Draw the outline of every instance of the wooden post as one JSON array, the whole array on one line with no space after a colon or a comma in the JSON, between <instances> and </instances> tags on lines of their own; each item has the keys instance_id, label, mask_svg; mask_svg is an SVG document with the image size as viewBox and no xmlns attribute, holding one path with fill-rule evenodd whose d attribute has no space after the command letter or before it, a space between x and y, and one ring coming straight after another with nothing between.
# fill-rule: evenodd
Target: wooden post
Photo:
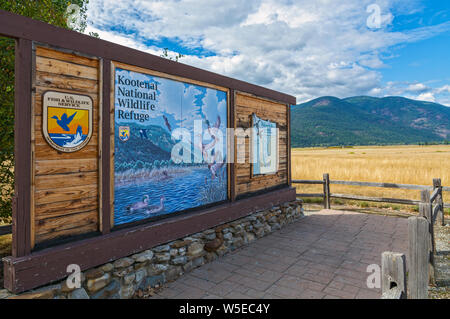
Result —
<instances>
[{"instance_id":1,"label":"wooden post","mask_svg":"<svg viewBox=\"0 0 450 319\"><path fill-rule=\"evenodd\" d=\"M111 81L111 61L107 59L103 59L101 63L102 80L101 103L101 143L101 159L100 163L101 167L101 192L100 231L104 234L110 233L111 229L111 209L110 205L111 199L111 150L110 146L111 134L110 136L111 128L110 103Z\"/></svg>"},{"instance_id":2,"label":"wooden post","mask_svg":"<svg viewBox=\"0 0 450 319\"><path fill-rule=\"evenodd\" d=\"M292 181L291 162L292 162L291 158L291 105L287 104L287 143L288 167L288 183L289 187L292 187Z\"/></svg>"},{"instance_id":3,"label":"wooden post","mask_svg":"<svg viewBox=\"0 0 450 319\"><path fill-rule=\"evenodd\" d=\"M15 155L15 164L14 168L15 188L12 211L12 256L17 257L28 255L31 251L31 229L32 225L31 214L31 193L32 169L31 165L32 161L31 136L32 136L31 127L32 89L32 41L23 39L17 39L15 49L15 127L14 131Z\"/></svg>"},{"instance_id":4,"label":"wooden post","mask_svg":"<svg viewBox=\"0 0 450 319\"><path fill-rule=\"evenodd\" d=\"M236 199L236 166L235 164L237 160L237 153L236 149L237 149L235 133L236 127L235 101L235 90L231 89L229 94L230 98L229 102L230 110L230 114L229 119L230 117L229 127L233 129L233 133L229 140L230 146L228 156L232 156L233 160L229 165L230 171L229 169L230 181L230 201L234 202Z\"/></svg>"},{"instance_id":5,"label":"wooden post","mask_svg":"<svg viewBox=\"0 0 450 319\"><path fill-rule=\"evenodd\" d=\"M427 299L428 297L429 249L429 222L423 217L409 217L408 220L409 244L409 266L408 281L409 293L408 295L410 299Z\"/></svg>"},{"instance_id":6,"label":"wooden post","mask_svg":"<svg viewBox=\"0 0 450 319\"><path fill-rule=\"evenodd\" d=\"M324 208L326 209L330 209L331 205L330 204L330 188L329 175L330 174L327 173L323 174L323 183L324 201Z\"/></svg>"},{"instance_id":7,"label":"wooden post","mask_svg":"<svg viewBox=\"0 0 450 319\"><path fill-rule=\"evenodd\" d=\"M404 254L399 253L387 252L382 252L382 276L381 280L382 288L382 299L407 299L406 267L406 259Z\"/></svg>"},{"instance_id":8,"label":"wooden post","mask_svg":"<svg viewBox=\"0 0 450 319\"><path fill-rule=\"evenodd\" d=\"M439 194L436 201L436 204L439 205L439 212L437 215L437 220L440 221L441 225L443 226L445 225L444 216L444 205L442 188L441 179L439 178L435 178L437 179L433 179L433 190L438 189L439 189Z\"/></svg>"},{"instance_id":9,"label":"wooden post","mask_svg":"<svg viewBox=\"0 0 450 319\"><path fill-rule=\"evenodd\" d=\"M421 201L422 201L419 205L419 210L420 216L425 218L428 222L429 226L429 236L426 238L429 242L429 280L430 284L435 284L435 272L434 257L435 251L434 232L434 228L432 216L432 205L430 199L430 194L428 190L422 190L421 193Z\"/></svg>"}]
</instances>

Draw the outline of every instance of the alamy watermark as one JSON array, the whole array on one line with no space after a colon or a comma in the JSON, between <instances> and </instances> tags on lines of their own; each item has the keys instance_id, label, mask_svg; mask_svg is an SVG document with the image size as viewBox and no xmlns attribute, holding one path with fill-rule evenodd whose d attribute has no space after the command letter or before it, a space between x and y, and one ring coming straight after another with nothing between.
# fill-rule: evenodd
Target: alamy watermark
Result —
<instances>
[{"instance_id":1,"label":"alamy watermark","mask_svg":"<svg viewBox=\"0 0 450 319\"><path fill-rule=\"evenodd\" d=\"M67 26L72 29L76 29L80 28L82 20L81 12L81 8L78 5L74 4L70 4L67 8L65 13Z\"/></svg>"},{"instance_id":2,"label":"alamy watermark","mask_svg":"<svg viewBox=\"0 0 450 319\"><path fill-rule=\"evenodd\" d=\"M247 158L253 164L258 163L262 166L273 166L273 168L278 168L279 141L279 128L258 128L254 127L246 128L226 128L224 132L215 127L210 127L206 130L203 130L203 120L195 120L194 123L193 135L187 128L178 128L172 131L172 139L178 141L173 147L171 151L171 159L175 164L184 163L201 163L205 162L209 164L218 163L246 163ZM225 156L224 151L224 146L228 146L226 154L234 154L236 150L236 158L233 156ZM246 142L248 139L249 157L246 156ZM204 144L204 140L210 141Z\"/></svg>"},{"instance_id":3,"label":"alamy watermark","mask_svg":"<svg viewBox=\"0 0 450 319\"><path fill-rule=\"evenodd\" d=\"M76 289L81 288L81 269L79 265L77 264L69 264L66 269L66 272L70 274L67 278L66 280L66 284L69 289Z\"/></svg>"},{"instance_id":4,"label":"alamy watermark","mask_svg":"<svg viewBox=\"0 0 450 319\"><path fill-rule=\"evenodd\" d=\"M383 24L388 23L392 21L393 17L391 13L389 13L384 15L380 14L382 13L381 7L378 4L374 3L369 5L366 8L366 12L371 14L367 17L366 23L367 27L374 30L377 29L381 29Z\"/></svg>"},{"instance_id":5,"label":"alamy watermark","mask_svg":"<svg viewBox=\"0 0 450 319\"><path fill-rule=\"evenodd\" d=\"M373 289L377 288L381 288L381 267L377 264L372 264L367 266L366 272L371 273L367 278L366 283L368 288Z\"/></svg>"}]
</instances>

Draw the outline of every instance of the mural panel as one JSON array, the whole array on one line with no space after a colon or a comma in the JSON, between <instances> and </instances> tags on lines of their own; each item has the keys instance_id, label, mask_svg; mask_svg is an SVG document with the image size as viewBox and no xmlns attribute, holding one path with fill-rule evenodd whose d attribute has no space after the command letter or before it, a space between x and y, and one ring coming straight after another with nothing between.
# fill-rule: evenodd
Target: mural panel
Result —
<instances>
[{"instance_id":1,"label":"mural panel","mask_svg":"<svg viewBox=\"0 0 450 319\"><path fill-rule=\"evenodd\" d=\"M228 175L226 162L227 92L123 69L115 68L115 117L114 192L114 224L117 225L160 216L226 200L228 195Z\"/></svg>"}]
</instances>

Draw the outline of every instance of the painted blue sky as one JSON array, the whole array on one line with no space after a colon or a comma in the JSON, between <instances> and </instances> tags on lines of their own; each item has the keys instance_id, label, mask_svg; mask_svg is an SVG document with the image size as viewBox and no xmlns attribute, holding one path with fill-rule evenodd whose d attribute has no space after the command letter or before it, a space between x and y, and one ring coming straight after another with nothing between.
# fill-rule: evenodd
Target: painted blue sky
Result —
<instances>
[{"instance_id":1,"label":"painted blue sky","mask_svg":"<svg viewBox=\"0 0 450 319\"><path fill-rule=\"evenodd\" d=\"M141 122L133 120L120 119L116 115L116 121L120 124L124 124L130 122L143 125L158 125L166 128L162 115L167 117L172 129L182 127L193 130L195 120L209 120L213 125L216 121L218 116L220 116L222 125L220 129L226 128L227 110L226 92L204 87L140 73L117 68L115 72L116 77L115 82L117 87L123 90L143 93L156 92L156 100L147 100L144 98L129 98L120 94L118 89L115 92L115 99L116 113L120 110L128 111L132 110L138 114L149 114L149 121L145 122ZM123 101L129 99L135 101L151 102L155 106L154 110L137 109L124 107L119 107L119 98ZM147 83L157 83L157 90L153 91L146 88L138 88L124 84L119 84L118 78L122 76L122 81L129 80L135 80ZM206 121L203 126L206 130Z\"/></svg>"},{"instance_id":2,"label":"painted blue sky","mask_svg":"<svg viewBox=\"0 0 450 319\"><path fill-rule=\"evenodd\" d=\"M294 95L299 103L324 95L343 97L359 95L385 96L394 95L441 103L450 107L450 0L316 0L254 0L250 1L196 0L90 0L88 8L88 27L86 32L99 32L100 38L159 55L167 47L171 53L178 52L184 55L180 62L199 67Z\"/></svg>"}]
</instances>

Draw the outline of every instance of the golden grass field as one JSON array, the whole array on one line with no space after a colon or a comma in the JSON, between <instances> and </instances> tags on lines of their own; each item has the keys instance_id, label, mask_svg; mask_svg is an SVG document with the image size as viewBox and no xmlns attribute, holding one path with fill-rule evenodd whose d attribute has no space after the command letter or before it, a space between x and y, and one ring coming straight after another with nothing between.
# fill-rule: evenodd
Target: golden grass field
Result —
<instances>
[{"instance_id":1,"label":"golden grass field","mask_svg":"<svg viewBox=\"0 0 450 319\"><path fill-rule=\"evenodd\" d=\"M369 182L388 182L404 184L431 185L433 178L441 178L443 186L450 186L450 145L443 145L421 146L361 146L349 148L299 148L291 150L292 162L292 179L313 179L318 180L323 178L323 173L330 173L330 180L364 181ZM339 185L331 184L330 189L331 193L338 193L382 197L414 199L420 199L420 191L409 190ZM322 185L304 185L296 184L298 193L322 193ZM446 203L450 202L450 192L444 192L444 199Z\"/></svg>"}]
</instances>

